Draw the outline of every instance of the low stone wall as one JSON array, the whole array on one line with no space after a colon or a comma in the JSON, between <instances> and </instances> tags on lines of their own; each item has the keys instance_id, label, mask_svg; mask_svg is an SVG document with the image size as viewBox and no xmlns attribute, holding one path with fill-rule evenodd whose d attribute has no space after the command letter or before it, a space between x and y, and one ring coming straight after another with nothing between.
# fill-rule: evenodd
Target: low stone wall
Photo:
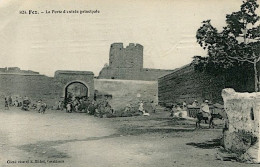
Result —
<instances>
[{"instance_id":1,"label":"low stone wall","mask_svg":"<svg viewBox=\"0 0 260 167\"><path fill-rule=\"evenodd\" d=\"M225 129L224 133L224 148L237 154L241 160L246 161L257 163L260 163L259 130L260 94L260 93L238 93L231 89L225 89L222 92L222 96L224 101L224 105L228 118L226 131Z\"/></svg>"},{"instance_id":2,"label":"low stone wall","mask_svg":"<svg viewBox=\"0 0 260 167\"><path fill-rule=\"evenodd\" d=\"M112 99L110 100L110 104L114 110L121 110L125 108L127 104L131 103L132 104L138 104L141 100L145 102L149 102L153 101L157 104L158 101L157 96L158 90L157 92L158 86L156 81L144 81L124 80L123 80L101 79L95 79L94 81L95 85L95 89L99 91L99 92L106 93L112 95Z\"/></svg>"}]
</instances>

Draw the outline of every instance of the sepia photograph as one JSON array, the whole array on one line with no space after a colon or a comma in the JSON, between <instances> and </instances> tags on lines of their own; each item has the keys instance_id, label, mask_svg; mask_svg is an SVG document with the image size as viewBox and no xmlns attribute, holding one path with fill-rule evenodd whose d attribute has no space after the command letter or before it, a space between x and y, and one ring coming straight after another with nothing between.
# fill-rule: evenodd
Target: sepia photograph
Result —
<instances>
[{"instance_id":1,"label":"sepia photograph","mask_svg":"<svg viewBox=\"0 0 260 167\"><path fill-rule=\"evenodd\" d=\"M260 133L259 129L260 113L260 0L92 0L0 0L0 167L191 167L258 167L260 163Z\"/></svg>"}]
</instances>

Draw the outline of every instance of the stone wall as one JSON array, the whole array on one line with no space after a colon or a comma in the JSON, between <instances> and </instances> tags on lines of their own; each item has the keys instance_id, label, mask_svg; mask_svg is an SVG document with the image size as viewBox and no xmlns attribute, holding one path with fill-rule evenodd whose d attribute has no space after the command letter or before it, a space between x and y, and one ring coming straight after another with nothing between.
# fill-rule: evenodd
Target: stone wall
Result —
<instances>
[{"instance_id":1,"label":"stone wall","mask_svg":"<svg viewBox=\"0 0 260 167\"><path fill-rule=\"evenodd\" d=\"M4 97L10 95L14 96L18 95L22 97L26 96L30 98L34 104L40 99L47 103L48 106L52 106L58 101L64 99L65 88L71 83L80 81L80 83L84 83L88 87L89 91L89 97L92 98L94 97L94 89L98 90L98 92L107 94L112 95L111 105L115 110L119 110L125 107L129 103L137 103L141 100L149 102L153 101L157 104L157 98L158 88L157 81L143 81L123 80L101 79L94 79L94 75L92 72L82 71L56 71L55 77L48 77L43 75L11 74L0 74L0 105L2 109L4 106Z\"/></svg>"},{"instance_id":2,"label":"stone wall","mask_svg":"<svg viewBox=\"0 0 260 167\"><path fill-rule=\"evenodd\" d=\"M185 101L191 104L195 99L201 102L206 99L210 100L214 103L223 103L222 99L221 94L222 89L227 88L233 88L237 91L243 91L241 92L250 91L254 90L253 78L253 74L247 78L240 78L234 74L238 72L231 72L227 76L221 75L210 75L204 72L200 72L195 70L193 64L189 64L181 68L177 69L173 72L158 79L158 96L160 105L166 105L169 103L177 103Z\"/></svg>"},{"instance_id":3,"label":"stone wall","mask_svg":"<svg viewBox=\"0 0 260 167\"><path fill-rule=\"evenodd\" d=\"M99 91L100 92L112 95L112 98L110 102L111 106L116 110L121 110L125 108L127 104L131 103L132 104L138 104L141 100L145 102L149 102L154 101L156 104L158 100L157 97L157 92L158 86L156 81L143 81L123 80L102 79L96 79L94 80L95 84L95 89Z\"/></svg>"},{"instance_id":4,"label":"stone wall","mask_svg":"<svg viewBox=\"0 0 260 167\"><path fill-rule=\"evenodd\" d=\"M132 80L140 80L153 81L157 81L158 78L168 74L172 72L174 70L169 70L151 69L146 68L140 69L122 68L118 68L104 67L100 72L99 76L97 77L100 79L113 79Z\"/></svg>"},{"instance_id":5,"label":"stone wall","mask_svg":"<svg viewBox=\"0 0 260 167\"><path fill-rule=\"evenodd\" d=\"M54 78L45 76L43 75L28 75L8 74L0 74L0 102L2 107L4 104L4 97L8 95L10 95L14 96L18 95L22 97L26 96L30 98L34 102L40 99L41 99L46 102L50 105L53 105L55 100L61 100L59 99L62 95L63 91L61 84L57 83L54 82Z\"/></svg>"},{"instance_id":6,"label":"stone wall","mask_svg":"<svg viewBox=\"0 0 260 167\"><path fill-rule=\"evenodd\" d=\"M37 72L29 70L22 70L18 67L7 67L3 68L0 68L0 73L3 73L1 74L6 73L10 73L25 74L39 74L39 72Z\"/></svg>"},{"instance_id":7,"label":"stone wall","mask_svg":"<svg viewBox=\"0 0 260 167\"><path fill-rule=\"evenodd\" d=\"M239 159L252 162L260 163L259 131L259 127L260 97L260 93L238 93L231 89L224 89L222 93L222 98L223 96L225 110L227 114L228 120L227 128L224 134L224 145L227 150L234 152L239 155Z\"/></svg>"},{"instance_id":8,"label":"stone wall","mask_svg":"<svg viewBox=\"0 0 260 167\"><path fill-rule=\"evenodd\" d=\"M4 96L18 96L23 97L27 96L31 99L33 103L41 99L45 102L50 106L53 106L57 101L64 100L65 94L65 87L72 83L77 82L82 83L88 87L89 97L92 98L94 97L94 76L93 72L83 71L55 71L55 77L48 77L43 75L23 74L17 74L4 73L0 74L0 104L4 105Z\"/></svg>"}]
</instances>

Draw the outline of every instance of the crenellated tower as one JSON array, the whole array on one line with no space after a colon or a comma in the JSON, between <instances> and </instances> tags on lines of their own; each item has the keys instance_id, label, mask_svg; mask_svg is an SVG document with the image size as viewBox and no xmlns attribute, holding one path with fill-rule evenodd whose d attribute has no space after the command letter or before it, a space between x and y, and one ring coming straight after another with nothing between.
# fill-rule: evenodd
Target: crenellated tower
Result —
<instances>
[{"instance_id":1,"label":"crenellated tower","mask_svg":"<svg viewBox=\"0 0 260 167\"><path fill-rule=\"evenodd\" d=\"M123 47L123 43L114 43L110 45L109 62L109 66L112 68L127 68L142 69L143 67L143 46L139 44L130 43L126 48Z\"/></svg>"}]
</instances>

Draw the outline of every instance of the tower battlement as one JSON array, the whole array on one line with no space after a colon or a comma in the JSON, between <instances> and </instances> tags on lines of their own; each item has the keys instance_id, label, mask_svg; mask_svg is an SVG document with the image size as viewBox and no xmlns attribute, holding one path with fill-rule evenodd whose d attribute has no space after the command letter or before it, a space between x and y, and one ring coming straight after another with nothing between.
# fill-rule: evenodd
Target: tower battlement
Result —
<instances>
[{"instance_id":1,"label":"tower battlement","mask_svg":"<svg viewBox=\"0 0 260 167\"><path fill-rule=\"evenodd\" d=\"M125 47L124 48L123 43L114 43L110 45L109 62L109 66L105 66L100 72L98 78L101 79L115 79L136 80L150 80L148 81L156 80L160 77L164 75L168 74L172 72L172 70L168 70L154 69L143 68L143 46L137 43L129 43L129 45Z\"/></svg>"},{"instance_id":2,"label":"tower battlement","mask_svg":"<svg viewBox=\"0 0 260 167\"><path fill-rule=\"evenodd\" d=\"M130 68L139 69L143 68L143 46L139 44L130 43L128 46L124 47L123 44L124 43L113 43L112 45L111 43L109 58L109 66L112 68Z\"/></svg>"}]
</instances>

